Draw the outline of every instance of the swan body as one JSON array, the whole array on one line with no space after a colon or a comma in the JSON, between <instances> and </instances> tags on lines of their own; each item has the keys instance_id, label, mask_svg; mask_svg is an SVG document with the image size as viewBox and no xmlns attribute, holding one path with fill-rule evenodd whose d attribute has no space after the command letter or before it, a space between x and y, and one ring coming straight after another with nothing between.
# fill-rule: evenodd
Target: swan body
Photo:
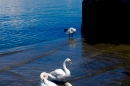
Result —
<instances>
[{"instance_id":1,"label":"swan body","mask_svg":"<svg viewBox=\"0 0 130 86\"><path fill-rule=\"evenodd\" d=\"M48 74L46 72L42 72L40 75L41 81L41 86L58 86L56 84L48 80Z\"/></svg>"},{"instance_id":2,"label":"swan body","mask_svg":"<svg viewBox=\"0 0 130 86\"><path fill-rule=\"evenodd\" d=\"M63 63L63 69L65 70L59 69L57 69L49 73L48 72L48 76L55 80L59 80L64 79L67 77L70 77L71 75L70 71L68 71L70 70L66 68L66 62L70 62L72 64L71 60L69 58L65 59L65 61Z\"/></svg>"},{"instance_id":3,"label":"swan body","mask_svg":"<svg viewBox=\"0 0 130 86\"><path fill-rule=\"evenodd\" d=\"M67 83L66 81L65 86L73 86L68 82Z\"/></svg>"},{"instance_id":4,"label":"swan body","mask_svg":"<svg viewBox=\"0 0 130 86\"><path fill-rule=\"evenodd\" d=\"M64 29L65 34L68 34L70 39L71 36L73 39L73 35L76 31L76 29L72 27L68 28L70 29Z\"/></svg>"}]
</instances>

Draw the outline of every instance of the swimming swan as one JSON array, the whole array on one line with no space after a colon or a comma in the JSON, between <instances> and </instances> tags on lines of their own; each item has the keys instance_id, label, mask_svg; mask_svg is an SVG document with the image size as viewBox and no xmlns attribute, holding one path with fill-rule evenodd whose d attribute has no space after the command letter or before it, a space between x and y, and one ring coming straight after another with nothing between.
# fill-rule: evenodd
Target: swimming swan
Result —
<instances>
[{"instance_id":1,"label":"swimming swan","mask_svg":"<svg viewBox=\"0 0 130 86\"><path fill-rule=\"evenodd\" d=\"M54 83L48 80L48 73L44 72L43 71L40 75L41 81L41 86L59 86ZM67 83L66 81L65 86L73 86L68 82Z\"/></svg>"},{"instance_id":2,"label":"swimming swan","mask_svg":"<svg viewBox=\"0 0 130 86\"><path fill-rule=\"evenodd\" d=\"M67 83L66 81L65 86L73 86L68 82Z\"/></svg>"},{"instance_id":3,"label":"swimming swan","mask_svg":"<svg viewBox=\"0 0 130 86\"><path fill-rule=\"evenodd\" d=\"M46 72L42 72L40 75L41 81L41 86L58 86L56 84L48 80L48 74Z\"/></svg>"},{"instance_id":4,"label":"swimming swan","mask_svg":"<svg viewBox=\"0 0 130 86\"><path fill-rule=\"evenodd\" d=\"M69 58L65 59L65 61L63 63L63 67L64 71L61 69L57 69L49 73L48 74L49 77L55 80L59 80L64 79L67 77L70 77L71 75L70 70L66 68L66 62L70 62L72 64L71 60Z\"/></svg>"}]
</instances>

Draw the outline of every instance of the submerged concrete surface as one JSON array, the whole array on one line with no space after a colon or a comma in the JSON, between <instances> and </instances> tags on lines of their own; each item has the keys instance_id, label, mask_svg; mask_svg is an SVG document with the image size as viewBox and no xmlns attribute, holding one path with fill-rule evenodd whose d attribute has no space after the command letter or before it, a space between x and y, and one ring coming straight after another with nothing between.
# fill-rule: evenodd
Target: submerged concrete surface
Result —
<instances>
[{"instance_id":1,"label":"submerged concrete surface","mask_svg":"<svg viewBox=\"0 0 130 86\"><path fill-rule=\"evenodd\" d=\"M82 37L86 38L86 40L90 42L94 42L101 43L101 42L114 43L118 44L122 43L126 44L124 43L130 44L130 39L129 41L130 33L129 35L130 21L130 11L129 13L130 7L130 0L83 0L82 3L82 20L81 31Z\"/></svg>"},{"instance_id":2,"label":"submerged concrete surface","mask_svg":"<svg viewBox=\"0 0 130 86\"><path fill-rule=\"evenodd\" d=\"M66 79L65 81L69 81L73 86L129 86L130 82L130 46L128 45L124 45L104 44L98 44L92 45L85 42L84 39L79 38L76 38L72 39L67 39L59 40L45 44L42 44L29 49L26 49L22 51L16 52L9 54L5 54L0 56L0 86L40 86L40 78L39 76L42 71L50 72L53 70L58 68L62 68L62 64L63 62L66 58L70 58L72 60L72 64L67 63L67 67L71 72L71 77ZM58 86L63 86L63 83L56 83L60 85ZM50 77L49 80L51 80Z\"/></svg>"}]
</instances>

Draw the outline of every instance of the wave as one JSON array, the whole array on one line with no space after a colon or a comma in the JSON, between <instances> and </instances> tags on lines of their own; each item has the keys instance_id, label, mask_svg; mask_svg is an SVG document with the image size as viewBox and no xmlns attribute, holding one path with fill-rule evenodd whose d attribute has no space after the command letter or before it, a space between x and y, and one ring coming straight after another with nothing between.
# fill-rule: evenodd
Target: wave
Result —
<instances>
[{"instance_id":1,"label":"wave","mask_svg":"<svg viewBox=\"0 0 130 86\"><path fill-rule=\"evenodd\" d=\"M27 64L36 60L40 58L43 58L54 53L59 51L61 49L68 45L69 45L70 40L63 38L64 39L59 39L46 42L36 44L32 45L25 46L19 47L14 48L3 51L0 54L0 64L3 64L0 67L0 72L9 70L13 68L15 68L21 66L25 64Z\"/></svg>"}]
</instances>

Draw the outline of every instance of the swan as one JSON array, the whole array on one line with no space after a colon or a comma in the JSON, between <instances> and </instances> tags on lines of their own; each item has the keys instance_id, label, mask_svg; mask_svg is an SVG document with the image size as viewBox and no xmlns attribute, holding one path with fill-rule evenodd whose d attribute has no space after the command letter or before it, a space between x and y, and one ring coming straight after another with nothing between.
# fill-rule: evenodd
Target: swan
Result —
<instances>
[{"instance_id":1,"label":"swan","mask_svg":"<svg viewBox=\"0 0 130 86\"><path fill-rule=\"evenodd\" d=\"M67 83L66 81L65 86L73 86L68 82Z\"/></svg>"},{"instance_id":2,"label":"swan","mask_svg":"<svg viewBox=\"0 0 130 86\"><path fill-rule=\"evenodd\" d=\"M41 86L58 86L56 84L48 80L48 74L46 72L42 72L40 75L41 81Z\"/></svg>"},{"instance_id":3,"label":"swan","mask_svg":"<svg viewBox=\"0 0 130 86\"><path fill-rule=\"evenodd\" d=\"M42 72L40 75L41 81L41 86L59 86L54 83L48 80L48 74L46 72ZM68 82L67 82L63 85L68 86L73 86Z\"/></svg>"},{"instance_id":4,"label":"swan","mask_svg":"<svg viewBox=\"0 0 130 86\"><path fill-rule=\"evenodd\" d=\"M62 80L66 78L66 77L70 77L71 75L70 71L68 71L70 70L66 68L66 62L70 62L72 64L71 60L72 59L68 58L66 59L65 59L63 63L63 67L64 71L61 69L57 69L49 73L48 72L48 76L54 80L61 80L62 78Z\"/></svg>"},{"instance_id":5,"label":"swan","mask_svg":"<svg viewBox=\"0 0 130 86\"><path fill-rule=\"evenodd\" d=\"M64 30L65 34L68 34L70 39L71 36L73 39L73 35L76 31L76 29L72 27L71 27L68 29L65 28Z\"/></svg>"}]
</instances>

